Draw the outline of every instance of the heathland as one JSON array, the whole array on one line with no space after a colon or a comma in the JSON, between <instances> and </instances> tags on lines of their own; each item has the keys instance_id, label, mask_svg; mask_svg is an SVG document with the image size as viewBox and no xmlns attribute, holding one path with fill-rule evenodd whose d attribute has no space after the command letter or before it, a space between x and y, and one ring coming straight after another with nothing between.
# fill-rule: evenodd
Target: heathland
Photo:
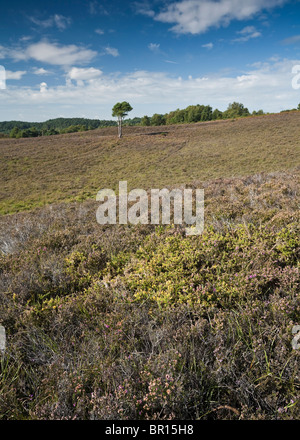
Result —
<instances>
[{"instance_id":1,"label":"heathland","mask_svg":"<svg viewBox=\"0 0 300 440\"><path fill-rule=\"evenodd\" d=\"M292 345L295 326L300 325L299 270L299 227L300 111L286 113L200 123L153 127L124 127L123 138L118 139L115 126L40 138L0 139L1 161L0 276L0 324L5 327L7 338L6 350L0 360L0 419L300 419L299 349ZM203 235L187 236L180 226L129 225L99 225L96 221L96 194L101 187L117 190L120 180L128 180L128 188L205 188L205 225Z\"/></svg>"},{"instance_id":2,"label":"heathland","mask_svg":"<svg viewBox=\"0 0 300 440\"><path fill-rule=\"evenodd\" d=\"M161 188L165 186L189 184L196 181L200 182L215 178L244 176L264 172L282 171L293 168L299 164L299 154L300 142L299 133L300 111L288 113L253 117L241 119L190 124L153 127L124 127L124 137L120 140L116 137L116 127L97 129L92 131L34 138L14 139L0 139L1 162L0 169L0 213L5 214L34 208L45 204L95 198L97 191L102 188L116 189L120 180L127 180L129 188Z\"/></svg>"}]
</instances>

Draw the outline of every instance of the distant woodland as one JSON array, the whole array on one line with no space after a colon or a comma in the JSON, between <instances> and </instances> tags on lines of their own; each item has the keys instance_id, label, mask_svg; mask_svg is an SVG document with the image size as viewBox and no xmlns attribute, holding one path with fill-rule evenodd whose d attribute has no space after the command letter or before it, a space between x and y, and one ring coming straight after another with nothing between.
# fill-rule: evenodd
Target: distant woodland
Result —
<instances>
[{"instance_id":1,"label":"distant woodland","mask_svg":"<svg viewBox=\"0 0 300 440\"><path fill-rule=\"evenodd\" d=\"M154 126L176 124L201 122L215 120L237 118L249 116L256 116L265 114L263 110L253 111L251 114L248 109L242 103L234 102L229 104L227 109L223 112L208 105L191 105L183 109L178 109L165 114L160 114L156 113L151 116L146 115L142 117L128 118L124 121L123 125L132 126L138 125L147 126ZM113 126L117 126L117 120L107 120L80 118L64 118L60 118L50 119L44 122L5 121L0 123L0 137L22 138L31 137L46 136L91 130L103 127Z\"/></svg>"}]
</instances>

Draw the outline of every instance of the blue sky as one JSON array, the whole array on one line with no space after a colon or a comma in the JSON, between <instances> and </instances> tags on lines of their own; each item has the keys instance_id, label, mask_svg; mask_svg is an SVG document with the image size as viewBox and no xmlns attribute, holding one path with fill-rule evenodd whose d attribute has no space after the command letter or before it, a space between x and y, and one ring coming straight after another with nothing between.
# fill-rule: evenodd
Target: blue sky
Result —
<instances>
[{"instance_id":1,"label":"blue sky","mask_svg":"<svg viewBox=\"0 0 300 440\"><path fill-rule=\"evenodd\" d=\"M300 0L152 0L122 1L118 0L20 1L12 0L1 6L0 29L0 64L5 68L6 86L0 80L0 120L18 120L39 121L59 117L80 117L112 119L111 110L116 102L128 100L133 108L130 117L163 113L197 103L225 110L230 102L236 101L241 102L251 111L261 109L271 112L277 112L283 109L296 107L300 101L300 88L292 87L292 81L300 61Z\"/></svg>"}]
</instances>

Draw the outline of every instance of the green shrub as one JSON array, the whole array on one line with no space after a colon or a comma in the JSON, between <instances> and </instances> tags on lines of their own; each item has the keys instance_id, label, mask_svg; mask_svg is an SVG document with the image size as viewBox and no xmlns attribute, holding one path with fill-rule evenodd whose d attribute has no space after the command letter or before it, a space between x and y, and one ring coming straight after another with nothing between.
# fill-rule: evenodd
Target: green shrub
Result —
<instances>
[{"instance_id":1,"label":"green shrub","mask_svg":"<svg viewBox=\"0 0 300 440\"><path fill-rule=\"evenodd\" d=\"M133 292L134 299L141 301L148 300L157 302L161 306L175 306L182 303L209 305L227 307L246 302L254 298L267 299L268 295L277 291L287 289L295 293L298 287L299 268L297 264L299 257L299 228L294 223L274 234L271 228L257 228L252 224L226 229L221 233L209 227L204 234L198 237L187 237L183 238L179 235L171 235L161 239L157 236L149 236L143 246L139 248L125 269L123 280L128 288Z\"/></svg>"}]
</instances>

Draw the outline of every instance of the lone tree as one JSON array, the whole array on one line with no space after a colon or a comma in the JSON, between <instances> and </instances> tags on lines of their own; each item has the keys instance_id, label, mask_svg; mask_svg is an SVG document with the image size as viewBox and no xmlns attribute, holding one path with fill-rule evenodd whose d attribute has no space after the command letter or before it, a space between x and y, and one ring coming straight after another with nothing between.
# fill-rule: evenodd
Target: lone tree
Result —
<instances>
[{"instance_id":1,"label":"lone tree","mask_svg":"<svg viewBox=\"0 0 300 440\"><path fill-rule=\"evenodd\" d=\"M118 117L118 137L121 138L122 136L122 121L123 119L132 109L131 105L127 102L123 101L125 102L115 104L112 110L112 116L117 117Z\"/></svg>"}]
</instances>

